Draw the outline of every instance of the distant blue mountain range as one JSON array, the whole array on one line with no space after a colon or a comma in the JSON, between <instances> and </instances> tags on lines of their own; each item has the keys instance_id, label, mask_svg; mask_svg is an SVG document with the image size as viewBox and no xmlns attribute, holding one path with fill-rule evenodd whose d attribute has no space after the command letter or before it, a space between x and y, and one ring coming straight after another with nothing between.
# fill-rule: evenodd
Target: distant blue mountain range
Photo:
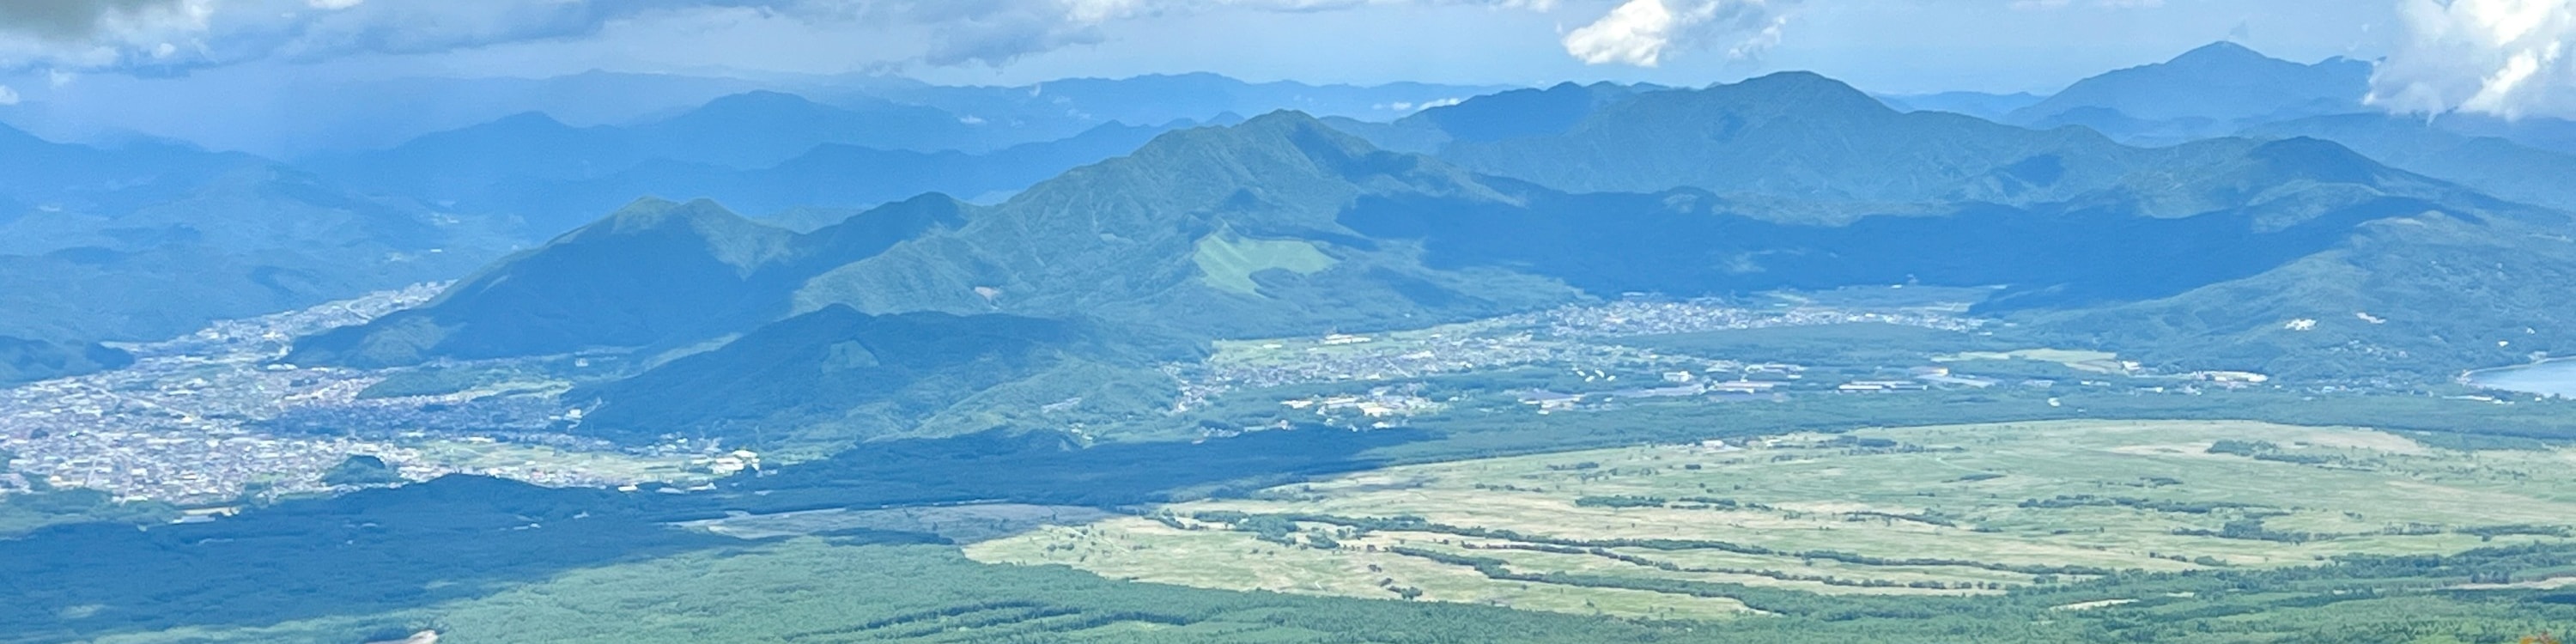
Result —
<instances>
[{"instance_id":1,"label":"distant blue mountain range","mask_svg":"<svg viewBox=\"0 0 2576 644\"><path fill-rule=\"evenodd\" d=\"M646 202L486 270L431 306L306 340L291 358L300 363L388 366L617 347L648 355L718 347L658 366L648 378L583 390L605 404L591 432L624 438L719 426L827 443L938 429L977 430L1012 412L975 392L1001 386L940 368L874 371L828 332L893 314L1000 315L1117 330L1119 348L952 357L1016 374L1009 400L1113 399L1160 381L1143 355L1190 350L1210 340L1417 327L1644 291L1680 297L1897 284L1994 288L1979 310L2053 346L2101 347L2172 369L2238 369L2319 378L2449 373L2460 365L2507 363L2530 351L2576 347L2576 336L2536 330L2576 314L2546 305L2567 287L2541 276L2576 270L2576 255L2550 246L2572 218L2387 166L2328 140L2221 138L2162 148L2130 147L2083 128L2031 130L1943 112L1900 112L1846 85L1814 74L1785 73L1696 90L1571 85L1496 95L1374 126L1280 111L1233 126L1176 129L1121 157L1071 170L988 207L930 196L859 214L806 235L760 225L708 203ZM889 381L829 389L896 396L740 393L794 404L726 408L721 423L659 404L735 365L810 374L846 362ZM2463 311L2447 298L2467 287L2492 296L2494 311ZM2352 320L2361 311L2383 322L2288 330L2286 319ZM1437 150L1433 156L1382 149L1346 129ZM2317 350L2322 342L2386 347L2369 355ZM2513 335L2511 346L2455 339Z\"/></svg>"},{"instance_id":2,"label":"distant blue mountain range","mask_svg":"<svg viewBox=\"0 0 2576 644\"><path fill-rule=\"evenodd\" d=\"M2224 309L2273 295L2213 299L2211 288L2263 288L2306 306L2401 311L2430 305L2279 280L2325 261L2377 276L2385 258L2513 251L2538 236L2443 247L2423 235L2541 234L2550 208L2576 204L2548 122L2388 118L2351 100L2357 62L2296 65L2223 44L2089 80L2049 98L1991 96L1874 97L1817 74L1785 73L1696 89L1598 83L1434 99L1445 87L1321 88L1193 76L1067 81L1024 88L948 88L870 78L809 96L767 90L733 94L628 125L573 126L546 114L526 113L382 148L279 162L146 140L116 147L70 145L0 130L0 166L30 180L0 187L0 282L70 284L132 304L30 297L0 316L0 335L17 340L16 379L103 365L87 343L174 333L212 317L286 308L408 281L447 278L541 239L556 240L484 270L436 307L311 343L306 358L388 366L444 357L537 355L587 346L675 349L836 305L870 316L924 311L1106 321L1158 337L1203 339L1470 318L1627 290L1716 293L1914 280L2007 288L1989 307L2075 329L2108 324L2086 312L2167 307ZM2023 128L1961 113L2005 111L2004 121L2094 113L2245 133L2151 148L2121 142L2172 129ZM1227 111L1141 125L1102 120L1281 102L1335 107L1343 116L1275 114L1244 123ZM2243 346L2268 346L2269 314L2229 314L2158 327L2169 333L2254 334ZM2254 355L2185 351L2182 339L2135 330L2145 351L2180 364L2220 364ZM2501 359L2471 345L2416 346L2417 355ZM2477 336L2493 318L2443 320L2439 337ZM1676 242L1599 256L1583 251L1645 236ZM2053 255L2015 255L2043 238L2067 240ZM2555 254L2533 251L2521 271L2545 275ZM2372 342L2411 344L2392 327L2366 329ZM2067 260L2129 256L2106 273ZM673 302L667 316L612 303ZM1075 122L1090 124L1061 138L1028 140ZM790 214L776 227L734 214ZM2436 212L2449 215L2396 229L2391 222ZM647 206L583 226L644 196ZM541 314L537 302L596 304ZM1570 256L1529 241L1578 242ZM510 287L468 297L497 275ZM2391 251L2354 255L2363 239ZM1580 211L1595 225L1562 229Z\"/></svg>"}]
</instances>

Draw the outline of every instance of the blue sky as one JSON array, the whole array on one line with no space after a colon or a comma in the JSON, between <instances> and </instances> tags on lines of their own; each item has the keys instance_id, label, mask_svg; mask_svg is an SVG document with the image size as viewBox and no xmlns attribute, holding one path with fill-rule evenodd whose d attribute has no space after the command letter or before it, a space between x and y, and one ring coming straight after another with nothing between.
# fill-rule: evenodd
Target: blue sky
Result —
<instances>
[{"instance_id":1,"label":"blue sky","mask_svg":"<svg viewBox=\"0 0 2576 644\"><path fill-rule=\"evenodd\" d=\"M254 67L292 74L542 76L594 69L729 74L889 71L941 82L1022 83L1065 77L1211 70L1250 79L1372 83L1404 80L1490 84L1542 84L1562 80L1610 79L1696 85L1780 69L1811 69L1882 92L2050 90L2102 70L2160 60L2200 44L2232 38L2269 53L2305 61L2332 56L2378 57L2391 48L2398 4L2381 0L69 0L11 0L0 9L0 64L29 74L174 73L212 67Z\"/></svg>"}]
</instances>

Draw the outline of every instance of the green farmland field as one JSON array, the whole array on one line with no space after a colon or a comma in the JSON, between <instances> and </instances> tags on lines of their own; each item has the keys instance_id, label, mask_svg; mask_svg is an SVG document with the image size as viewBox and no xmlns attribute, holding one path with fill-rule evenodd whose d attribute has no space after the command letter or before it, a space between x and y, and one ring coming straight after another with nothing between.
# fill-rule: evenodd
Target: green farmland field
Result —
<instances>
[{"instance_id":1,"label":"green farmland field","mask_svg":"<svg viewBox=\"0 0 2576 644\"><path fill-rule=\"evenodd\" d=\"M2340 556L2442 554L2527 542L2565 543L2576 528L2576 450L2454 451L2378 431L2233 422L2076 421L1866 430L1839 436L1794 435L1741 446L1716 443L1623 448L1406 466L1272 489L1248 499L1185 503L1148 517L1122 517L974 545L968 554L983 561L1067 565L1115 578L1220 588L1508 605L1525 609L1647 617L1731 618L1749 609L1727 598L1646 590L1663 581L1707 582L1841 595L1980 595L2088 580L2117 572L2264 569L2317 565ZM1550 574L1642 583L1560 585L1533 580Z\"/></svg>"}]
</instances>

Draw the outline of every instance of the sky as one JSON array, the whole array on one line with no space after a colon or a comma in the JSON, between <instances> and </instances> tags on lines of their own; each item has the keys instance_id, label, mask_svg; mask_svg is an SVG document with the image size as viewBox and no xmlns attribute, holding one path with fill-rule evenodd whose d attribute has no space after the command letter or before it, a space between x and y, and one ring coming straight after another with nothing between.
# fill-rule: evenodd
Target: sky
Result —
<instances>
[{"instance_id":1,"label":"sky","mask_svg":"<svg viewBox=\"0 0 2576 644\"><path fill-rule=\"evenodd\" d=\"M1912 94L1954 90L2048 93L2090 74L2167 59L2199 45L2229 39L2278 57L2307 62L2338 56L2384 61L2372 99L2394 111L2576 116L2576 65L2565 50L2576 37L2576 0L0 0L0 107L78 91L82 83L260 88L298 82L416 77L545 77L600 70L757 78L788 74L883 73L949 84L1023 84L1061 78L1211 71L1246 79L1369 84L1402 81L1502 85L1608 80L1698 86L1782 70L1812 70L1878 93Z\"/></svg>"},{"instance_id":2,"label":"sky","mask_svg":"<svg viewBox=\"0 0 2576 644\"><path fill-rule=\"evenodd\" d=\"M1617 80L1699 85L1780 69L1816 70L1880 92L2048 91L2099 71L2161 60L2198 45L2231 38L2277 56L2306 61L2339 55L2375 59L2394 47L2400 3L2383 0L8 0L0 3L0 67L64 72L170 74L218 66L269 66L284 74L548 76L595 69L716 74L890 72L941 82L1020 84L1065 77L1211 71L1256 80L1368 83L1401 81L1535 85L1567 80Z\"/></svg>"}]
</instances>

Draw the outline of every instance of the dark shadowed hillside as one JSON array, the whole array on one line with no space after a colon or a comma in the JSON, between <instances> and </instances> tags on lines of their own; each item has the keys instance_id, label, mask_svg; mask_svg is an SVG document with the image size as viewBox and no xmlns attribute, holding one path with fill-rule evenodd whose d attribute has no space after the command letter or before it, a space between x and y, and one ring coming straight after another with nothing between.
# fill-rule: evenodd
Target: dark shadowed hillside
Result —
<instances>
[{"instance_id":1,"label":"dark shadowed hillside","mask_svg":"<svg viewBox=\"0 0 2576 644\"><path fill-rule=\"evenodd\" d=\"M387 317L372 324L338 330L301 342L295 360L366 365L410 364L436 357L467 359L556 354L595 348L630 348L712 337L773 319L786 311L787 293L818 267L873 254L898 240L957 222L959 204L935 195L883 208L805 235L752 222L709 202L643 201L541 247L515 255L456 285L428 306Z\"/></svg>"},{"instance_id":2,"label":"dark shadowed hillside","mask_svg":"<svg viewBox=\"0 0 2576 644\"><path fill-rule=\"evenodd\" d=\"M1078 169L974 215L958 230L900 244L885 254L841 267L814 279L798 294L800 311L841 302L869 312L936 310L955 313L1000 312L1047 317L1073 315L1178 329L1193 335L1244 336L1411 324L1512 311L1559 301L1569 292L1503 272L1470 274L1424 270L1406 249L1357 236L1334 220L1340 210L1367 194L1416 195L1469 201L1507 199L1476 177L1433 159L1383 152L1299 113L1276 113L1230 128L1203 128L1167 134L1128 157Z\"/></svg>"},{"instance_id":3,"label":"dark shadowed hillside","mask_svg":"<svg viewBox=\"0 0 2576 644\"><path fill-rule=\"evenodd\" d=\"M1124 377L1115 370L1140 364L1102 346L1095 332L1059 322L1001 315L955 316L931 312L870 316L839 305L756 328L718 349L673 360L637 376L567 393L565 399L598 406L577 431L629 442L645 442L663 434L720 437L756 436L766 445L805 445L910 434L933 416L981 392L1062 369L1081 369L1089 376ZM1088 393L1098 397L1111 382L1095 379L1066 397ZM1023 401L1045 405L1065 398Z\"/></svg>"}]
</instances>

